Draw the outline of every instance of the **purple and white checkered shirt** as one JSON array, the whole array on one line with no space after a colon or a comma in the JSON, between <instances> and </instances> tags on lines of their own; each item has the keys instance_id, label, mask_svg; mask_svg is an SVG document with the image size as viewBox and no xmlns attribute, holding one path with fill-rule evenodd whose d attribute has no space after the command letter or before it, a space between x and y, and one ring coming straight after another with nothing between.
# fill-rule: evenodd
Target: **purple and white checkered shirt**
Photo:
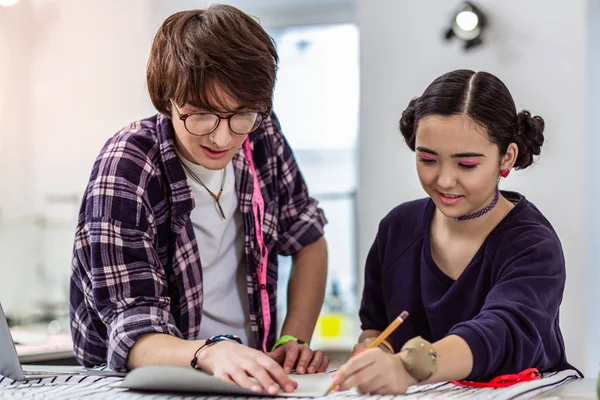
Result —
<instances>
[{"instance_id":1,"label":"purple and white checkered shirt","mask_svg":"<svg viewBox=\"0 0 600 400\"><path fill-rule=\"evenodd\" d=\"M194 202L184 171L175 152L173 127L169 119L160 114L131 124L107 141L94 164L90 180L85 192L76 230L72 268L70 303L71 325L75 356L82 365L91 366L107 363L115 371L125 371L128 352L141 336L150 332L166 333L184 339L204 339L198 337L202 314L203 294L200 257L190 217ZM326 220L316 201L310 197L291 150L281 133L278 121L274 115L248 137L264 203L263 237L268 250L267 289L269 296L271 323L267 339L268 349L274 344L276 333L276 299L278 255L291 255L321 237ZM253 178L241 147L232 160L235 172L235 186L244 223L246 266L251 325L257 347L261 342L264 332L257 271L261 256L256 236L252 206Z\"/></svg>"}]
</instances>

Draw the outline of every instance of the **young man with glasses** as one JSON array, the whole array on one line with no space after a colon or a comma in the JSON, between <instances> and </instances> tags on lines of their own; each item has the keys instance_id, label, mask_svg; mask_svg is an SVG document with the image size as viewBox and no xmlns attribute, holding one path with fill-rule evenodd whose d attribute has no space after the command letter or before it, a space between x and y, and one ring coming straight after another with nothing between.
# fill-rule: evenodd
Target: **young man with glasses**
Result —
<instances>
[{"instance_id":1,"label":"young man with glasses","mask_svg":"<svg viewBox=\"0 0 600 400\"><path fill-rule=\"evenodd\" d=\"M197 368L256 391L292 391L297 384L285 375L295 368L299 374L324 371L329 363L324 354L308 347L324 297L327 268L327 248L323 237L324 215L311 198L275 115L270 112L278 57L271 38L252 17L231 6L217 5L201 10L179 12L169 17L160 27L154 39L147 68L147 80L150 96L159 114L132 124L108 140L96 161L84 197L76 232L71 283L71 322L76 358L86 367L106 363L114 370L123 371L146 365L169 364ZM276 337L277 255L293 255L293 266L288 288L288 310L280 337Z\"/></svg>"}]
</instances>

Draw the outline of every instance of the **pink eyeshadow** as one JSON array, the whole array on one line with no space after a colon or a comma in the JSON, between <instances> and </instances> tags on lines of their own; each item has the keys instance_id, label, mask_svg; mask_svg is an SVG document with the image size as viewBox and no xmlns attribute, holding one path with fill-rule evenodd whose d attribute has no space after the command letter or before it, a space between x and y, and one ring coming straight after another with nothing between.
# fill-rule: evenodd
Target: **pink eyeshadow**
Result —
<instances>
[{"instance_id":1,"label":"pink eyeshadow","mask_svg":"<svg viewBox=\"0 0 600 400\"><path fill-rule=\"evenodd\" d=\"M478 163L474 161L461 161L460 164L467 166L473 166L478 165Z\"/></svg>"}]
</instances>

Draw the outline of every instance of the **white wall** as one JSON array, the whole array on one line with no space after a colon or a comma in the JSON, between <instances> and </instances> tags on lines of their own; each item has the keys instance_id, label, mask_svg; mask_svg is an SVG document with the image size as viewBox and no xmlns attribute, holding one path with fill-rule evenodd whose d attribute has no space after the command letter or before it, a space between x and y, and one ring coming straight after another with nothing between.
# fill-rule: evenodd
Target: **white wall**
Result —
<instances>
[{"instance_id":1,"label":"white wall","mask_svg":"<svg viewBox=\"0 0 600 400\"><path fill-rule=\"evenodd\" d=\"M600 256L600 211L599 203L600 195L600 158L597 153L600 148L600 114L599 110L600 102L600 1L590 1L588 13L588 40L589 48L587 70L587 101L586 110L588 124L586 154L588 162L586 179L588 184L587 204L586 208L588 225L586 245L587 253L586 286L585 284L586 293L585 299L589 306L586 320L588 324L587 335L587 342L590 355L589 370L596 375L600 372L600 321L598 307L600 303L600 292L598 288L600 284L600 267L598 263Z\"/></svg>"},{"instance_id":2,"label":"white wall","mask_svg":"<svg viewBox=\"0 0 600 400\"><path fill-rule=\"evenodd\" d=\"M484 47L467 54L455 43L443 42L442 35L450 20L455 2L436 0L414 2L383 0L359 0L356 11L361 40L361 109L359 223L361 261L365 258L376 232L378 221L394 206L405 201L424 196L417 179L414 166L414 156L402 142L396 123L411 97L418 96L433 79L445 72L459 68L490 71L500 77L512 92L518 107L527 107L534 113L543 116L547 125L545 149L537 166L511 175L504 187L520 191L536 204L553 224L561 239L567 261L568 275L561 317L561 324L567 347L569 361L589 372L593 361L600 359L596 354L588 354L586 301L582 291L586 284L586 195L586 149L588 145L586 81L587 63L587 0L573 0L566 8L564 3L539 0L484 0L477 2L488 13L491 23Z\"/></svg>"},{"instance_id":3,"label":"white wall","mask_svg":"<svg viewBox=\"0 0 600 400\"><path fill-rule=\"evenodd\" d=\"M187 9L200 8L211 3L223 3L233 5L258 18L262 26L266 28L275 28L296 25L343 23L352 21L354 17L354 0L221 0L217 1L201 0L147 0L152 11L153 16L152 20L157 24L174 12Z\"/></svg>"},{"instance_id":4,"label":"white wall","mask_svg":"<svg viewBox=\"0 0 600 400\"><path fill-rule=\"evenodd\" d=\"M32 61L31 53L22 49L29 49L32 37L28 24L31 9L27 3L4 9L0 7L0 257L0 300L5 306L14 308L20 300L12 300L18 292L18 288L26 287L33 278L33 256L34 246L38 243L31 215L33 190L32 183L32 170L30 150L31 146L30 114L31 108L28 102L30 89L29 77ZM26 264L29 268L23 269Z\"/></svg>"},{"instance_id":5,"label":"white wall","mask_svg":"<svg viewBox=\"0 0 600 400\"><path fill-rule=\"evenodd\" d=\"M78 208L95 158L104 142L124 125L149 114L150 104L145 87L145 65L154 30L149 21L149 12L144 0L111 1L69 0L24 0L15 6L0 9L0 101L0 141L1 188L0 211L4 216L0 221L0 299L9 311L26 311L37 308L40 302L66 303L73 236Z\"/></svg>"},{"instance_id":6,"label":"white wall","mask_svg":"<svg viewBox=\"0 0 600 400\"><path fill-rule=\"evenodd\" d=\"M31 71L31 104L36 117L32 126L36 172L36 190L41 196L35 206L41 207L46 201L45 195L81 193L89 177L90 161L94 159L106 139L127 123L148 114L148 103L145 85L145 65L153 33L147 23L147 11L142 0L129 0L125 2L109 1L98 2L74 0L48 1L40 0L35 3L35 20L43 23L35 26L37 35L32 52L36 56ZM62 181L62 175L69 178Z\"/></svg>"}]
</instances>

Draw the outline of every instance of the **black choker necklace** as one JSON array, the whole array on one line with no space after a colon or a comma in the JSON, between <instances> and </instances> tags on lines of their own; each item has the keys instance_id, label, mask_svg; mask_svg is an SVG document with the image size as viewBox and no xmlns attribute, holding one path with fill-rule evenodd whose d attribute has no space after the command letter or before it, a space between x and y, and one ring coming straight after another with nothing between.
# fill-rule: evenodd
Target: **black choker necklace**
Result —
<instances>
[{"instance_id":1,"label":"black choker necklace","mask_svg":"<svg viewBox=\"0 0 600 400\"><path fill-rule=\"evenodd\" d=\"M493 209L497 203L499 198L499 192L497 189L494 198L491 203L487 206L476 212L458 217L455 218L456 221L461 221L474 219L480 217Z\"/></svg>"}]
</instances>

